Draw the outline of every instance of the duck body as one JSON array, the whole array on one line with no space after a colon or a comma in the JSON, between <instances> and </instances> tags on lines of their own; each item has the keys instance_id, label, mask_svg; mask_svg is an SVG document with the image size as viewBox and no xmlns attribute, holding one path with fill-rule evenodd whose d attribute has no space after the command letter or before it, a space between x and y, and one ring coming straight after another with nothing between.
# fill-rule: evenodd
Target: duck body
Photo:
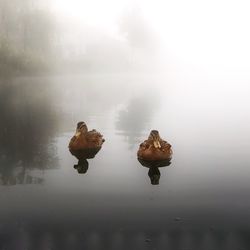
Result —
<instances>
[{"instance_id":1,"label":"duck body","mask_svg":"<svg viewBox=\"0 0 250 250\"><path fill-rule=\"evenodd\" d=\"M103 137L100 133L95 130L88 131L86 124L83 122L79 122L77 125L76 133L75 134L71 139L69 143L69 150L73 156L74 155L77 159L85 159L94 158L101 148L104 141Z\"/></svg>"},{"instance_id":2,"label":"duck body","mask_svg":"<svg viewBox=\"0 0 250 250\"><path fill-rule=\"evenodd\" d=\"M140 144L137 154L139 160L140 159L146 161L159 161L170 160L172 156L172 152L171 145L167 142L161 139L161 138L158 131L156 130L152 130L147 140Z\"/></svg>"}]
</instances>

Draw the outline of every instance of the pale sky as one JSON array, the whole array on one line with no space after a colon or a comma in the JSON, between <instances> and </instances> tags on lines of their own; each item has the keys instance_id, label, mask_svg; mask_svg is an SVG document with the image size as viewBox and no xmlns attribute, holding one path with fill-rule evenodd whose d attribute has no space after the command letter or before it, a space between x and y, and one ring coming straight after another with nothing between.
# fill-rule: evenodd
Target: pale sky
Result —
<instances>
[{"instance_id":1,"label":"pale sky","mask_svg":"<svg viewBox=\"0 0 250 250\"><path fill-rule=\"evenodd\" d=\"M119 37L119 22L124 15L130 11L137 10L142 14L147 22L157 35L157 38L162 46L162 55L171 58L182 67L201 68L205 70L219 71L224 70L249 72L250 66L250 34L249 30L250 22L250 1L211 0L207 1L189 0L191 1L179 0L174 1L154 0L135 1L129 0L93 0L89 1L75 0L53 0L53 7L59 16L63 18L76 21L78 27L84 26L88 26L114 37Z\"/></svg>"}]
</instances>

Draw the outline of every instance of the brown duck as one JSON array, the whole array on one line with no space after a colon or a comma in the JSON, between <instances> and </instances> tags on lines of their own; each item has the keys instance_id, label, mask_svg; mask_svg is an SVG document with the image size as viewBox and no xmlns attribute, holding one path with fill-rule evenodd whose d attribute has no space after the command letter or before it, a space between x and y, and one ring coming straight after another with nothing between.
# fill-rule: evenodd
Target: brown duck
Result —
<instances>
[{"instance_id":1,"label":"brown duck","mask_svg":"<svg viewBox=\"0 0 250 250\"><path fill-rule=\"evenodd\" d=\"M100 133L95 130L88 131L87 125L83 122L78 122L75 135L72 137L69 143L69 150L73 156L74 155L77 159L84 159L93 158L96 154L101 148L104 141L103 137Z\"/></svg>"},{"instance_id":2,"label":"brown duck","mask_svg":"<svg viewBox=\"0 0 250 250\"><path fill-rule=\"evenodd\" d=\"M156 130L152 130L147 140L140 144L139 149L137 153L138 158L143 160L150 161L158 161L171 159L172 153L171 145L167 142L161 139L161 138L158 131Z\"/></svg>"}]
</instances>

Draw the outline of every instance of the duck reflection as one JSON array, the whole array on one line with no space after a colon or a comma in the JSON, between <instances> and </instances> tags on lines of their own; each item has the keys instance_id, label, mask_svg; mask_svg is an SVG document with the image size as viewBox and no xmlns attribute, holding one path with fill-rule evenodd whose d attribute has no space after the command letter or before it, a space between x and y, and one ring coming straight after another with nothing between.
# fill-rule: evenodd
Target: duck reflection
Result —
<instances>
[{"instance_id":1,"label":"duck reflection","mask_svg":"<svg viewBox=\"0 0 250 250\"><path fill-rule=\"evenodd\" d=\"M74 168L77 170L79 174L85 174L87 172L89 165L88 161L86 160L88 159L82 159L78 161L78 164L74 165Z\"/></svg>"},{"instance_id":2,"label":"duck reflection","mask_svg":"<svg viewBox=\"0 0 250 250\"><path fill-rule=\"evenodd\" d=\"M171 163L171 158L167 159L168 160L152 161L143 160L139 158L138 159L138 160L141 164L144 167L149 168L148 175L150 179L152 185L159 185L159 182L161 174L159 168L166 167L170 165Z\"/></svg>"},{"instance_id":3,"label":"duck reflection","mask_svg":"<svg viewBox=\"0 0 250 250\"><path fill-rule=\"evenodd\" d=\"M159 185L160 176L161 176L159 169L160 168L150 168L148 172L148 176L150 177L151 183L153 185Z\"/></svg>"},{"instance_id":4,"label":"duck reflection","mask_svg":"<svg viewBox=\"0 0 250 250\"><path fill-rule=\"evenodd\" d=\"M75 135L72 137L69 143L69 150L71 153L73 155L79 160L77 165L74 165L74 168L77 169L78 173L86 173L89 165L87 159L91 159L95 157L95 156L100 150L105 140L101 134L94 129L95 130L88 131L87 125L83 122L78 122Z\"/></svg>"},{"instance_id":5,"label":"duck reflection","mask_svg":"<svg viewBox=\"0 0 250 250\"><path fill-rule=\"evenodd\" d=\"M80 174L85 174L87 171L89 167L89 163L88 163L87 159L93 159L98 152L100 151L101 147L100 148L86 149L79 150L75 156L77 155L78 163L79 164L75 164L74 167L78 172Z\"/></svg>"}]
</instances>

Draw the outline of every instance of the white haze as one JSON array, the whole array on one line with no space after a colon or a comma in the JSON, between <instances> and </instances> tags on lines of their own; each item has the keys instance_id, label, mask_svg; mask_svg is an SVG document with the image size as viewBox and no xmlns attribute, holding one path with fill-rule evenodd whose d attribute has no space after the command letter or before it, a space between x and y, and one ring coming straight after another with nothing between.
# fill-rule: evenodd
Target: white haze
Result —
<instances>
[{"instance_id":1,"label":"white haze","mask_svg":"<svg viewBox=\"0 0 250 250\"><path fill-rule=\"evenodd\" d=\"M97 0L90 1L70 0L53 0L53 9L59 18L65 20L76 23L72 29L81 33L86 36L83 42L88 43L94 34L97 36L101 33L112 38L120 40L121 43L128 38L128 31L122 29L122 25L123 19L130 18L134 26L139 25L137 32L142 34L146 28L151 32L151 39L157 40L156 46L160 46L163 64L161 66L168 71L168 67L164 68L164 63L168 63L175 66L175 69L199 71L201 70L213 74L223 71L232 71L249 72L249 62L250 50L249 45L250 39L250 35L248 31L250 20L249 12L250 4L248 1L152 1L133 1L109 0L105 1ZM92 34L84 33L84 29ZM140 40L139 33L136 37ZM137 28L132 26L129 28Z\"/></svg>"},{"instance_id":2,"label":"white haze","mask_svg":"<svg viewBox=\"0 0 250 250\"><path fill-rule=\"evenodd\" d=\"M198 123L208 124L206 129L213 128L212 133L217 129L216 136L220 136L222 131L235 142L249 137L248 129L250 114L249 110L250 50L250 35L249 31L250 19L249 11L250 7L249 1L228 1L222 0L200 1L196 0L186 1L146 1L96 0L90 1L70 0L53 0L53 9L64 33L64 52L66 57L84 55L87 50L92 52L101 67L105 68L110 63L114 73L125 71L132 65L133 74L150 75L151 85L159 87L168 104L168 110L173 110L172 119L187 120L194 129ZM202 131L204 137L209 136L209 132ZM193 119L193 124L189 119Z\"/></svg>"}]
</instances>

